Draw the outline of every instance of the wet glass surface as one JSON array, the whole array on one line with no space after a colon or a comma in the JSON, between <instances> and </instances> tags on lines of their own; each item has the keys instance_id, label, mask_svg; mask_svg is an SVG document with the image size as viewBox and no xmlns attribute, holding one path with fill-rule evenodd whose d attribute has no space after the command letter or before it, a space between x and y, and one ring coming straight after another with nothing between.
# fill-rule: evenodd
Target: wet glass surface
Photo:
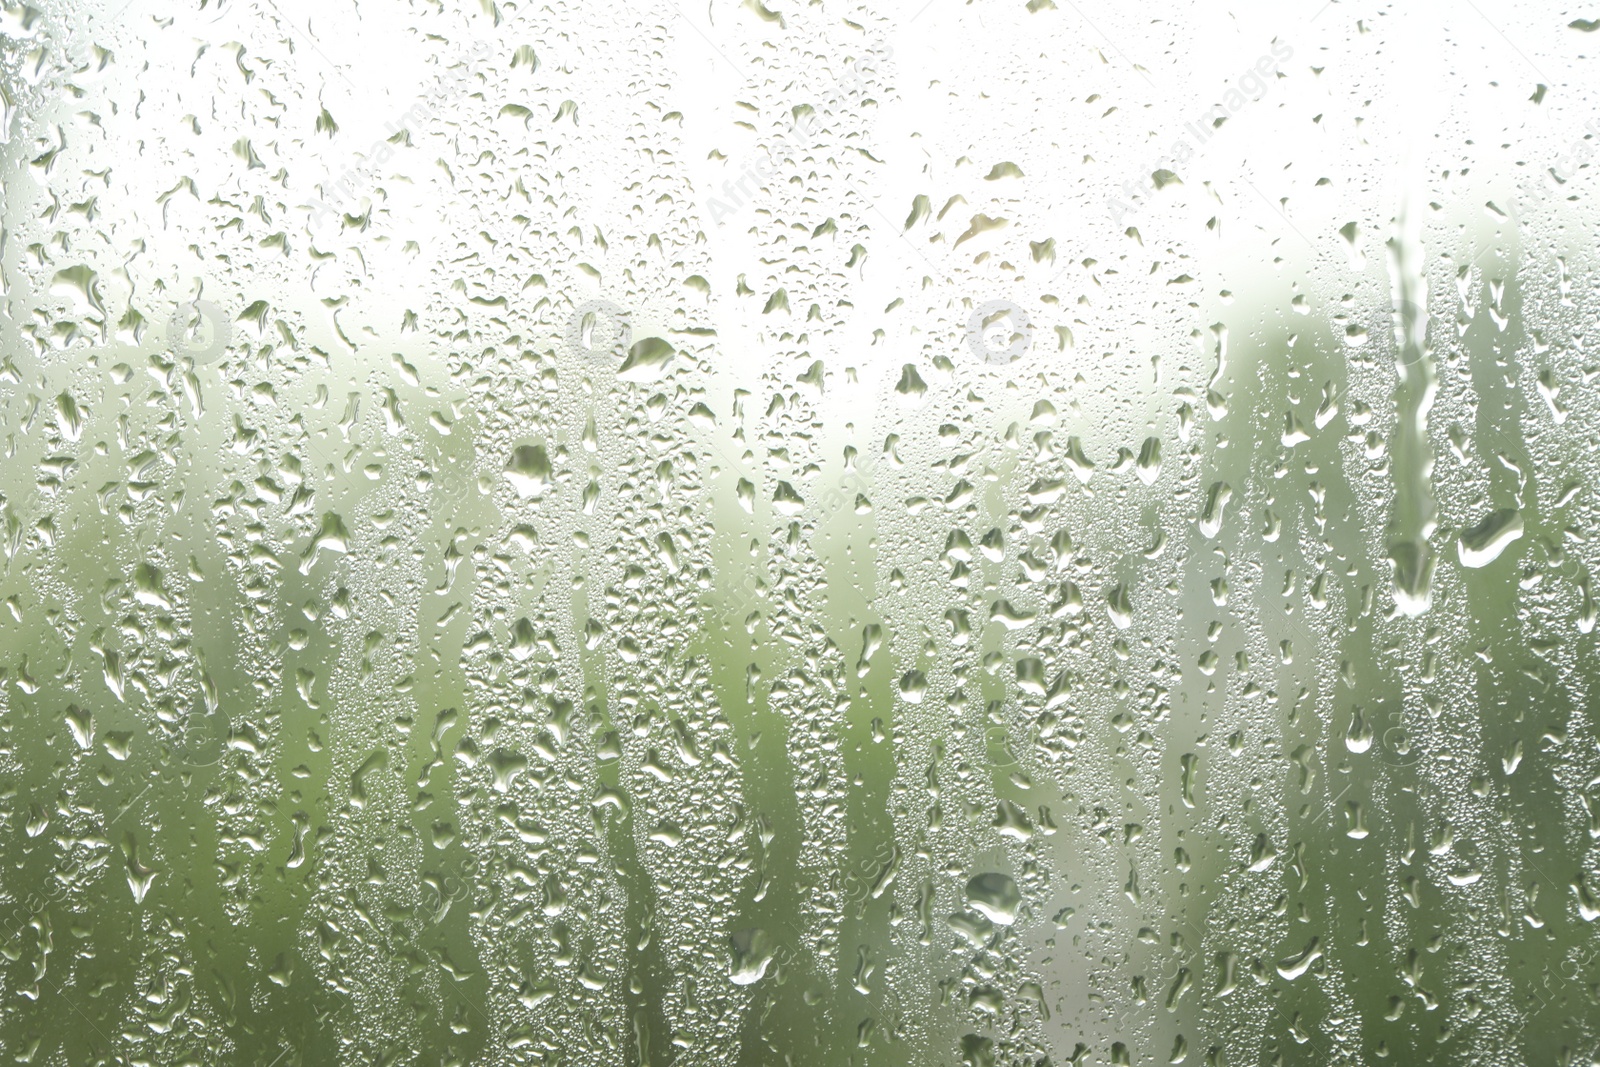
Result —
<instances>
[{"instance_id":1,"label":"wet glass surface","mask_svg":"<svg viewBox=\"0 0 1600 1067\"><path fill-rule=\"evenodd\" d=\"M1595 358L1599 9L1517 5L926 3L593 3L58 0L0 7L0 1049L33 1064L1139 1065L1600 1063L1600 668L1595 651L1600 359Z\"/></svg>"}]
</instances>

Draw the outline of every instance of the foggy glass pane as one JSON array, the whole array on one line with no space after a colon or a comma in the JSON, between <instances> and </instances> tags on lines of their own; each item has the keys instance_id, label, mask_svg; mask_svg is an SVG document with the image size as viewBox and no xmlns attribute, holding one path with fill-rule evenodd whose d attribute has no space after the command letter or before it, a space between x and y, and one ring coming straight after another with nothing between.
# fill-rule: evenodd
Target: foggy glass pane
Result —
<instances>
[{"instance_id":1,"label":"foggy glass pane","mask_svg":"<svg viewBox=\"0 0 1600 1067\"><path fill-rule=\"evenodd\" d=\"M44 1065L1018 1065L1600 1064L1600 674L1593 570L1600 565L1600 276L1596 272L1600 10L1549 4L1092 4L1061 0L723 0L606 5L516 0L0 0L0 1052Z\"/></svg>"}]
</instances>

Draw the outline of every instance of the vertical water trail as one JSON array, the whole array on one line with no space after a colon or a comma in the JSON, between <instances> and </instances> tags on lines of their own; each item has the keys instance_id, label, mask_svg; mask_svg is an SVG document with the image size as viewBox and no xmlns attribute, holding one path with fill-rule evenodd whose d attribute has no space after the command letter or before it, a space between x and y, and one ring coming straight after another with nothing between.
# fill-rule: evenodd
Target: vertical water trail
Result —
<instances>
[{"instance_id":1,"label":"vertical water trail","mask_svg":"<svg viewBox=\"0 0 1600 1067\"><path fill-rule=\"evenodd\" d=\"M1437 370L1432 350L1427 343L1427 289L1420 221L1417 210L1418 184L1408 184L1393 235L1387 246L1395 321L1398 382L1395 394L1397 417L1392 455L1395 493L1388 548L1396 605L1403 614L1417 616L1429 610L1435 558L1429 540L1438 523L1432 483L1434 456L1427 435L1427 419L1438 387Z\"/></svg>"}]
</instances>

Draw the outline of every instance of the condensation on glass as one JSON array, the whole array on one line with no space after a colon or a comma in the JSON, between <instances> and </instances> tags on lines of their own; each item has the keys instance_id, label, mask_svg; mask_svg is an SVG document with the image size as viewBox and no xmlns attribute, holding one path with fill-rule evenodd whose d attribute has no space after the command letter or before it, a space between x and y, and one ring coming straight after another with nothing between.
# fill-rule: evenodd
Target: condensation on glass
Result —
<instances>
[{"instance_id":1,"label":"condensation on glass","mask_svg":"<svg viewBox=\"0 0 1600 1067\"><path fill-rule=\"evenodd\" d=\"M0 600L0 1047L19 1064L1211 1065L1600 1063L1600 668L1595 637L1600 402L1595 261L1598 11L1549 5L1091 5L1061 1L593 3L54 0L0 11Z\"/></svg>"}]
</instances>

